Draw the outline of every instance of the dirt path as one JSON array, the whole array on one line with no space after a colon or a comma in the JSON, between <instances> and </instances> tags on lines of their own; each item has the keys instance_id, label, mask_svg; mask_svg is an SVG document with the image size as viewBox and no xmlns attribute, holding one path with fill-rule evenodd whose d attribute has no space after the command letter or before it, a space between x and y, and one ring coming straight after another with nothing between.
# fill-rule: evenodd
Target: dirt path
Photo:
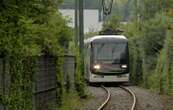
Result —
<instances>
[{"instance_id":1,"label":"dirt path","mask_svg":"<svg viewBox=\"0 0 173 110\"><path fill-rule=\"evenodd\" d=\"M164 103L162 99L161 99L159 95L152 93L148 90L135 86L129 86L130 89L136 94L137 100L137 105L136 110L167 110L164 107ZM130 109L132 102L132 97L127 93L123 90L118 87L107 87L111 93L111 101L104 110L130 110ZM92 95L92 97L85 105L84 110L96 110L101 103L104 99L105 97L105 93L101 88L97 87L93 87L89 86L88 89Z\"/></svg>"}]
</instances>

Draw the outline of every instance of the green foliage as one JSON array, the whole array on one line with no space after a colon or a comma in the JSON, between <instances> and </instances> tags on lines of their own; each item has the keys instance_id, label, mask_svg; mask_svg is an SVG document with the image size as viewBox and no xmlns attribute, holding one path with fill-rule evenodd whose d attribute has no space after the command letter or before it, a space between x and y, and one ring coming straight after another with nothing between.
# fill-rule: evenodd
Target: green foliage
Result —
<instances>
[{"instance_id":1,"label":"green foliage","mask_svg":"<svg viewBox=\"0 0 173 110\"><path fill-rule=\"evenodd\" d=\"M157 59L157 55L159 51L163 48L164 41L166 36L166 32L169 25L170 20L169 19L166 15L162 14L155 14L157 15L153 18L145 22L144 23L142 29L143 36L142 41L143 39L142 45L144 53L144 56L146 60L144 61L146 62L144 62L147 67L146 69L151 70L155 68Z\"/></svg>"},{"instance_id":2,"label":"green foliage","mask_svg":"<svg viewBox=\"0 0 173 110\"><path fill-rule=\"evenodd\" d=\"M66 94L64 99L63 104L60 108L57 109L59 110L78 110L78 109L83 107L83 101L81 101L80 97L75 93L68 93L70 94Z\"/></svg>"},{"instance_id":3,"label":"green foliage","mask_svg":"<svg viewBox=\"0 0 173 110\"><path fill-rule=\"evenodd\" d=\"M125 29L124 33L128 38L133 40L134 39L140 39L142 35L140 28L141 27L140 23L136 22L130 22L126 25L121 26L124 31Z\"/></svg>"},{"instance_id":4,"label":"green foliage","mask_svg":"<svg viewBox=\"0 0 173 110\"><path fill-rule=\"evenodd\" d=\"M77 62L76 69L75 84L76 89L80 97L84 98L85 97L86 97L85 87L86 87L84 80L83 74L82 73L81 68L84 68L82 67L83 65L81 63L81 56L80 58L81 55L79 53L79 49L78 52L76 50L76 56L77 60L76 58Z\"/></svg>"},{"instance_id":5,"label":"green foliage","mask_svg":"<svg viewBox=\"0 0 173 110\"><path fill-rule=\"evenodd\" d=\"M11 84L9 90L11 91L6 96L2 96L2 103L10 110L31 110L33 105L32 106L33 84L34 79L33 77L35 74L35 58L32 56L38 56L46 54L57 56L63 54L63 49L68 43L70 39L71 33L71 29L67 26L67 22L56 9L58 5L63 1L59 0L29 0L31 1L25 0L20 1L16 0L2 0L0 6L0 56L7 59L10 63L10 68ZM63 84L62 62L63 59L57 59L57 74L58 90L57 90L59 97L58 97L61 101L62 99L64 89Z\"/></svg>"},{"instance_id":6,"label":"green foliage","mask_svg":"<svg viewBox=\"0 0 173 110\"><path fill-rule=\"evenodd\" d=\"M142 54L141 50L142 51L139 47L141 47L140 43L140 39L133 39L129 41L129 45L130 49L129 47L130 55L130 64L131 70L130 68L131 72L131 77L130 77L132 82L137 83L137 84L142 82L142 68L141 70L142 66L142 61L143 63L142 58Z\"/></svg>"},{"instance_id":7,"label":"green foliage","mask_svg":"<svg viewBox=\"0 0 173 110\"><path fill-rule=\"evenodd\" d=\"M155 71L151 76L150 83L152 83L151 88L156 88L156 89L159 93L172 94L173 96L173 79L172 81L173 75L173 64L171 60L173 55L172 50L173 52L173 38L170 32L168 32L168 35L165 41L165 43L164 47L160 53L157 63L157 65L155 69Z\"/></svg>"},{"instance_id":8,"label":"green foliage","mask_svg":"<svg viewBox=\"0 0 173 110\"><path fill-rule=\"evenodd\" d=\"M156 67L157 63L158 55L160 51L163 47L164 45L164 41L166 37L167 30L170 24L169 23L171 20L166 14L162 13L156 13L154 18L148 20L143 23L142 30L142 36L141 40L144 41L141 43L143 51L142 53L143 59L143 74L144 82L145 87L150 87L151 83L149 83L150 77L150 73L151 75Z\"/></svg>"},{"instance_id":9,"label":"green foliage","mask_svg":"<svg viewBox=\"0 0 173 110\"><path fill-rule=\"evenodd\" d=\"M75 54L76 58L76 67L75 82L75 87L78 94L81 98L85 98L87 96L86 91L86 85L84 81L84 77L81 71L81 68L83 68L83 65L81 63L81 55L80 55L78 47L76 47L74 43L71 42L70 48L69 51L70 49L72 53Z\"/></svg>"},{"instance_id":10,"label":"green foliage","mask_svg":"<svg viewBox=\"0 0 173 110\"><path fill-rule=\"evenodd\" d=\"M125 30L124 34L125 34L126 38L127 36L129 40L129 49L130 65L130 78L131 82L135 83L136 84L142 83L142 77L143 79L142 74L143 74L142 67L142 61L143 63L142 59L143 55L142 57L142 47L141 42L142 44L141 38L142 34L140 30L140 24L136 22L132 22L134 23L129 23L126 25L122 26L123 30Z\"/></svg>"},{"instance_id":11,"label":"green foliage","mask_svg":"<svg viewBox=\"0 0 173 110\"><path fill-rule=\"evenodd\" d=\"M57 83L57 102L58 106L62 106L64 95L65 91L64 88L65 90L64 83L64 78L62 68L63 60L64 59L60 58L58 60L57 58L56 65L56 69L57 75L56 73Z\"/></svg>"},{"instance_id":12,"label":"green foliage","mask_svg":"<svg viewBox=\"0 0 173 110\"><path fill-rule=\"evenodd\" d=\"M97 33L99 32L93 31L91 32L87 32L85 35L85 39L92 37L99 34Z\"/></svg>"},{"instance_id":13,"label":"green foliage","mask_svg":"<svg viewBox=\"0 0 173 110\"><path fill-rule=\"evenodd\" d=\"M102 29L103 30L110 28L114 30L118 29L120 26L120 18L115 16L112 16L106 20L103 24Z\"/></svg>"},{"instance_id":14,"label":"green foliage","mask_svg":"<svg viewBox=\"0 0 173 110\"><path fill-rule=\"evenodd\" d=\"M152 54L154 54L158 52L163 46L164 41L166 33L166 31L169 25L170 19L164 14L156 14L156 16L152 19L151 19L146 22L144 22L144 24L142 28L144 40L147 42L144 42L144 47L148 46L150 43L151 48L150 46L150 49L146 49L146 54L149 55L149 53Z\"/></svg>"},{"instance_id":15,"label":"green foliage","mask_svg":"<svg viewBox=\"0 0 173 110\"><path fill-rule=\"evenodd\" d=\"M1 97L2 99L0 103L2 104L10 110L31 110L32 108L32 99L31 99L33 95L32 91L33 85L34 75L35 71L34 66L35 68L35 58L31 58L31 57L28 58L23 56L21 59L21 56L17 56L19 57L11 57L10 59L6 60L8 59L4 59L9 62L9 67L10 67L8 71L4 71L7 72L4 74L10 74L10 88L8 88L9 93L4 93L7 95L4 95Z\"/></svg>"},{"instance_id":16,"label":"green foliage","mask_svg":"<svg viewBox=\"0 0 173 110\"><path fill-rule=\"evenodd\" d=\"M170 6L172 2L171 0L165 0L163 1L159 0L144 0L143 4L144 6L144 10L143 8L144 17L143 15L144 19L148 19L154 17L157 12L162 12L167 10Z\"/></svg>"},{"instance_id":17,"label":"green foliage","mask_svg":"<svg viewBox=\"0 0 173 110\"><path fill-rule=\"evenodd\" d=\"M131 77L132 81L138 84L142 84L147 88L149 88L160 93L168 94L172 94L173 93L172 88L173 83L172 76L173 72L172 67L173 69L171 60L172 56L172 43L173 45L172 38L172 28L171 24L173 20L171 12L172 8L172 1L170 0L161 1L157 0L147 0L141 1L133 0L134 4L135 2L136 8L134 8L135 14L134 12L132 16L134 16L136 21L133 20L133 21L129 23L124 27L126 36L128 36L129 40L130 51L131 73Z\"/></svg>"}]
</instances>

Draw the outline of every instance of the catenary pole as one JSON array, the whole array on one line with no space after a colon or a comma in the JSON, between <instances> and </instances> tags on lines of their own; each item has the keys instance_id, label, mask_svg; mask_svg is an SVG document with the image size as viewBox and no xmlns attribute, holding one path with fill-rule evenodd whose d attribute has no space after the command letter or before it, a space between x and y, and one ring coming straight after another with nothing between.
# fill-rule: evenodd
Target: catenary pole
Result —
<instances>
[{"instance_id":1,"label":"catenary pole","mask_svg":"<svg viewBox=\"0 0 173 110\"><path fill-rule=\"evenodd\" d=\"M83 54L84 50L83 52L84 48L84 24L83 9L83 0L79 0L79 45L81 57L82 62L81 60L82 66L82 72L81 70L82 74L84 74L84 52Z\"/></svg>"},{"instance_id":2,"label":"catenary pole","mask_svg":"<svg viewBox=\"0 0 173 110\"><path fill-rule=\"evenodd\" d=\"M79 40L80 52L82 53L84 45L84 29L83 31L84 27L83 21L84 23L83 18L83 0L79 0Z\"/></svg>"},{"instance_id":3,"label":"catenary pole","mask_svg":"<svg viewBox=\"0 0 173 110\"><path fill-rule=\"evenodd\" d=\"M80 0L75 0L75 45L78 46L79 38L79 2L78 1Z\"/></svg>"}]
</instances>

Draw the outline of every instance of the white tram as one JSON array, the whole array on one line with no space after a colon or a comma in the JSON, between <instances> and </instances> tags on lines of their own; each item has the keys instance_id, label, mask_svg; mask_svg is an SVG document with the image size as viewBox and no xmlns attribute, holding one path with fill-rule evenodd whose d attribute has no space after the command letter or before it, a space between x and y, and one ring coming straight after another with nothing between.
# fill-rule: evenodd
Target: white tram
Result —
<instances>
[{"instance_id":1,"label":"white tram","mask_svg":"<svg viewBox=\"0 0 173 110\"><path fill-rule=\"evenodd\" d=\"M129 58L128 41L126 37L122 35L99 35L91 38L87 39L83 42L85 42L84 59L85 65L85 77L87 80L87 81L91 83L96 82L128 82L129 80Z\"/></svg>"}]
</instances>

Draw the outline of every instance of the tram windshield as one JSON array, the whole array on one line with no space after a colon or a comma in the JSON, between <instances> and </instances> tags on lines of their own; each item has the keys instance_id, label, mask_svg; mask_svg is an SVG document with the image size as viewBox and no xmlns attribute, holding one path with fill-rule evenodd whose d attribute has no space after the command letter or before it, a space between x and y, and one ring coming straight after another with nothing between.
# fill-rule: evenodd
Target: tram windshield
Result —
<instances>
[{"instance_id":1,"label":"tram windshield","mask_svg":"<svg viewBox=\"0 0 173 110\"><path fill-rule=\"evenodd\" d=\"M121 42L118 43L116 42L112 43L97 43L93 44L93 52L94 62L99 62L108 63L117 64L121 63L122 64L126 64L128 59L127 60L128 56L128 48L127 43Z\"/></svg>"}]
</instances>

